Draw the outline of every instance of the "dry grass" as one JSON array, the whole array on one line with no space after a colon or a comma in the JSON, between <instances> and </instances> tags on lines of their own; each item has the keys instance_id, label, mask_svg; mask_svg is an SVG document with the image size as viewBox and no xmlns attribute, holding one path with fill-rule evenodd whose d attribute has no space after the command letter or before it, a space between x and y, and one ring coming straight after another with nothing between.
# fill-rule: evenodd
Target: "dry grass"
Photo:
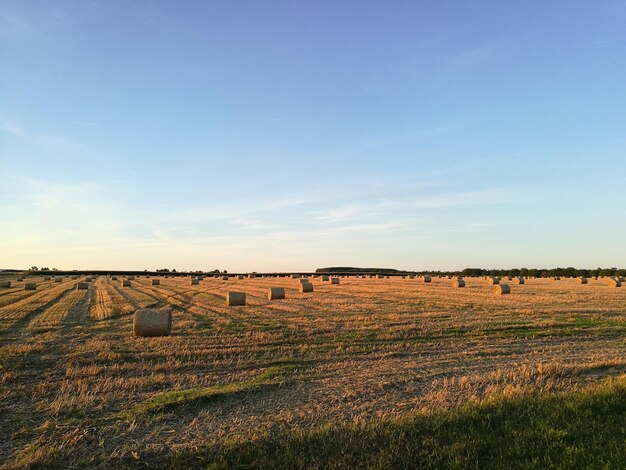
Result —
<instances>
[{"instance_id":1,"label":"dry grass","mask_svg":"<svg viewBox=\"0 0 626 470\"><path fill-rule=\"evenodd\" d=\"M581 286L575 279L551 280L530 279L505 296L494 296L485 279L467 278L464 290L453 287L448 279L433 278L431 284L409 279L342 279L339 286L313 278L314 293L300 294L298 280L266 278L222 279L207 278L199 285L190 285L189 278L168 278L153 286L150 279L137 278L129 289L100 276L88 291L73 291L74 282L41 282L33 293L9 289L0 296L0 424L4 439L0 439L0 461L11 467L62 461L78 467L122 461L153 462L154 456L171 451L184 452L235 437L254 440L272 431L290 431L400 417L413 412L431 414L495 396L525 396L583 389L604 379L626 374L626 289L615 289L598 279ZM112 313L140 307L173 306L172 337L133 338L131 317ZM247 293L246 307L227 307L224 295L230 289ZM286 287L286 298L277 303L267 301L268 287Z\"/></svg>"}]
</instances>

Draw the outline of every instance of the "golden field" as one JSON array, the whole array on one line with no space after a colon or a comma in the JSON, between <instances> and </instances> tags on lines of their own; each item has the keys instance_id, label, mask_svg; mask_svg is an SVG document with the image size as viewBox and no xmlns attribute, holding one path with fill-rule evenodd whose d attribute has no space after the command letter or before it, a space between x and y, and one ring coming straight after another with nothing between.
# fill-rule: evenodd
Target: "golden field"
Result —
<instances>
[{"instance_id":1,"label":"golden field","mask_svg":"<svg viewBox=\"0 0 626 470\"><path fill-rule=\"evenodd\" d=\"M150 278L136 277L129 289L105 276L97 276L86 291L74 289L81 277L56 283L31 274L24 281L37 282L36 291L25 291L22 283L0 290L0 462L7 468L33 465L70 466L205 466L215 462L199 454L200 449L260 441L275 435L296 435L315 430L432 415L496 399L543 396L580 391L623 378L626 371L626 287L612 288L599 279L580 286L575 279L527 279L525 285L511 285L511 295L497 296L483 278L466 278L466 288L453 287L449 279L433 277L431 284L415 280L343 278L338 286L312 278L314 293L299 293L299 280L286 278L206 279L193 286L188 277L160 277L162 284L153 286ZM137 338L132 335L132 313L139 307L168 305L173 307L173 329L170 337ZM227 307L224 299L228 290L247 292L247 306ZM267 291L269 287L286 287L286 299L268 302ZM258 460L251 466L273 466ZM178 465L172 456L183 456Z\"/></svg>"}]
</instances>

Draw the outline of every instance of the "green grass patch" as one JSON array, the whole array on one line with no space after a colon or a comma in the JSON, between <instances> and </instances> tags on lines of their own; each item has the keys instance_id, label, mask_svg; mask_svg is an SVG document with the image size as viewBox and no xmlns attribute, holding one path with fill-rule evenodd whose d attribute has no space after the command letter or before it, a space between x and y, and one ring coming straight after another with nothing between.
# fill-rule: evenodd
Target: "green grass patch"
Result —
<instances>
[{"instance_id":1,"label":"green grass patch","mask_svg":"<svg viewBox=\"0 0 626 470\"><path fill-rule=\"evenodd\" d=\"M268 367L264 372L251 380L210 387L185 389L161 393L151 397L128 410L118 413L117 418L132 419L144 414L168 411L174 408L186 405L205 403L227 396L287 383L287 375L295 366L285 366Z\"/></svg>"},{"instance_id":2,"label":"green grass patch","mask_svg":"<svg viewBox=\"0 0 626 470\"><path fill-rule=\"evenodd\" d=\"M329 426L313 430L299 430L271 435L252 441L239 438L191 452L174 452L158 464L170 468L453 468L626 468L626 378L622 377L587 391L541 396L495 399L432 415L413 414L403 418L349 426Z\"/></svg>"}]
</instances>

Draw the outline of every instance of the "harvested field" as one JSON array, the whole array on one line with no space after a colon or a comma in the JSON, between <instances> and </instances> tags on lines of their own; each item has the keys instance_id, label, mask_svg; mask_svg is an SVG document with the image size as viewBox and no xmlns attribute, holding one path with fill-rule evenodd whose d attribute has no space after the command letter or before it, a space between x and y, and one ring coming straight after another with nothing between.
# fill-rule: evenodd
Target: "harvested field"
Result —
<instances>
[{"instance_id":1,"label":"harvested field","mask_svg":"<svg viewBox=\"0 0 626 470\"><path fill-rule=\"evenodd\" d=\"M2 398L0 460L7 467L39 465L76 467L165 466L193 467L246 465L275 467L408 466L408 462L385 460L385 446L401 445L408 436L430 435L428 430L449 426L463 443L463 429L479 429L481 412L493 406L494 426L516 412L522 402L537 413L533 426L541 426L547 403L580 403L580 415L598 434L596 442L611 467L623 459L623 428L626 363L626 289L613 289L605 281L591 279L583 286L575 279L527 279L525 285L515 285L508 296L495 296L483 278L465 278L465 288L459 290L447 279L433 277L430 283L407 279L342 278L339 286L312 277L314 292L302 294L299 281L282 278L207 278L199 285L190 285L189 278L162 278L159 286L147 278L136 278L129 289L100 275L87 290L75 290L77 279L65 282L39 281L36 292L10 288L0 292L0 394ZM172 306L172 336L151 338L134 338L131 312L138 308ZM426 443L414 452L424 456L424 467L482 463L498 466L495 454L485 455L470 438L464 446L429 455ZM599 426L585 414L589 404L618 415ZM246 292L246 306L228 307L225 301L227 290ZM582 457L569 463L594 465L595 448L575 447ZM269 287L285 287L285 299L275 303L268 300ZM603 426L617 434L617 448L601 436ZM582 433L585 426L568 417L571 433ZM340 457L329 455L325 442L336 442ZM406 449L426 441L419 438L406 442ZM551 423L560 422L557 405ZM562 405L574 417L578 408ZM562 446L571 441L555 438Z\"/></svg>"}]
</instances>

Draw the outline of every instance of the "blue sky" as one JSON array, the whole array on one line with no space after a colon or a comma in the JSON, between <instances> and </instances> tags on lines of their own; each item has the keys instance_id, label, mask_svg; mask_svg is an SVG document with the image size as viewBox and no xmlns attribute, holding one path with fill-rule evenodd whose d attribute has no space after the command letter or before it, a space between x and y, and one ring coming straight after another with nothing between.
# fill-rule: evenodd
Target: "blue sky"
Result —
<instances>
[{"instance_id":1,"label":"blue sky","mask_svg":"<svg viewBox=\"0 0 626 470\"><path fill-rule=\"evenodd\" d=\"M626 1L484 2L360 2L298 2L2 1L0 8L0 267L54 266L60 268L154 269L305 270L331 265L374 266L410 269L455 269L467 267L568 266L589 267L626 264Z\"/></svg>"}]
</instances>

